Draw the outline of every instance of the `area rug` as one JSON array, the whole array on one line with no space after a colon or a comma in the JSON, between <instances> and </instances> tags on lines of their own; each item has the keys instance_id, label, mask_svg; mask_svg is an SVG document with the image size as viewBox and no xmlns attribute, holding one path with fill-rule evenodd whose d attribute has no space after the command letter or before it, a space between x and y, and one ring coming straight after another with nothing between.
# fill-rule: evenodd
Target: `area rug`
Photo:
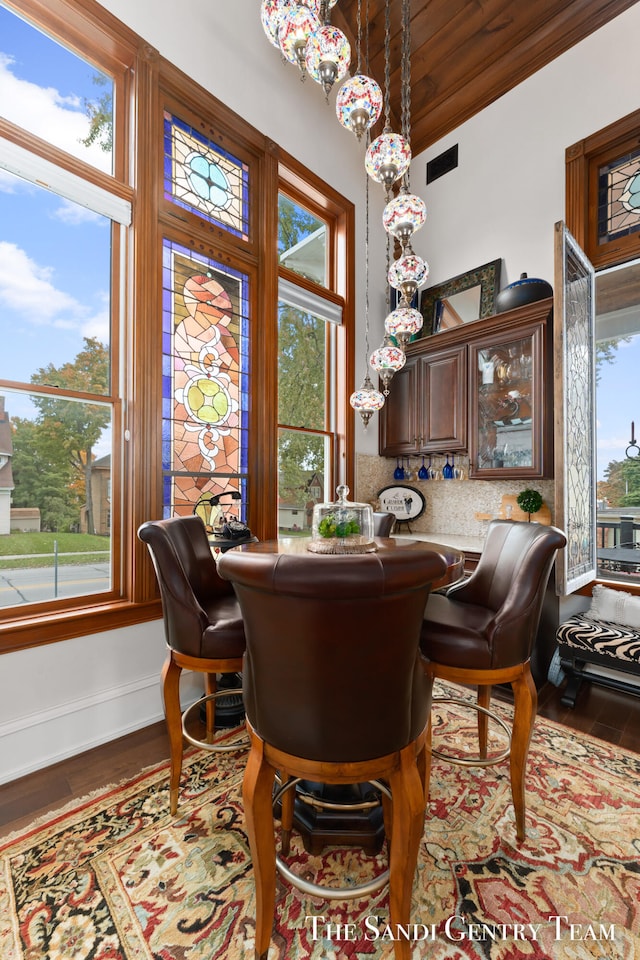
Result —
<instances>
[{"instance_id":1,"label":"area rug","mask_svg":"<svg viewBox=\"0 0 640 960\"><path fill-rule=\"evenodd\" d=\"M537 718L528 767L527 839L517 845L507 766L468 769L433 760L430 800L414 889L412 925L395 931L390 926L385 889L362 902L316 900L279 881L270 960L392 957L395 937L409 939L413 958L579 960L586 958L640 959L640 757ZM4 960L246 960L254 956L254 902L253 873L244 824L241 787L245 751L212 755L195 749L186 756L177 818L168 814L168 766L163 763L126 782L78 802L0 843L0 957ZM370 859L354 848L334 848L312 857L294 837L289 864L297 872L318 882L341 886L366 880L386 865L385 853ZM459 705L434 704L434 744L464 747L475 739L475 715ZM508 717L511 708L500 704L498 710Z\"/></svg>"}]
</instances>

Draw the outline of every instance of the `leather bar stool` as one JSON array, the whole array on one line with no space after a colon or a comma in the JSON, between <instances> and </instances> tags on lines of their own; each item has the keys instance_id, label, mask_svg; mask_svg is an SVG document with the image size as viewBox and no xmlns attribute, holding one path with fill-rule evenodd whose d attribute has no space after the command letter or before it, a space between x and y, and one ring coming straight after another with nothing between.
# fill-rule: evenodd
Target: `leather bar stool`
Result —
<instances>
[{"instance_id":1,"label":"leather bar stool","mask_svg":"<svg viewBox=\"0 0 640 960\"><path fill-rule=\"evenodd\" d=\"M204 673L206 699L206 742L198 745L211 750L238 750L239 744L217 744L214 738L216 697L230 695L226 690L218 690L216 674L241 672L245 643L242 615L231 585L219 576L203 522L198 515L145 522L138 530L138 538L147 544L155 570L161 594L167 655L162 671L162 688L171 759L170 786L170 813L176 814L183 755L183 736L196 743L186 732L181 709L179 685L182 669ZM241 696L241 691L235 688L231 695Z\"/></svg>"},{"instance_id":2,"label":"leather bar stool","mask_svg":"<svg viewBox=\"0 0 640 960\"><path fill-rule=\"evenodd\" d=\"M431 594L425 612L421 644L425 673L432 679L438 678L478 687L478 730L480 750L478 759L460 758L434 750L432 754L463 765L488 765L509 758L511 789L515 811L517 839L525 839L525 774L528 751L537 709L537 691L531 674L530 659L538 627L547 584L557 551L566 545L565 535L556 528L535 523L496 520L491 522L479 563L469 579L451 587L445 594ZM511 730L489 710L492 684L511 684L514 698L514 716ZM509 747L497 756L487 757L488 721L491 716L511 734Z\"/></svg>"},{"instance_id":3,"label":"leather bar stool","mask_svg":"<svg viewBox=\"0 0 640 960\"><path fill-rule=\"evenodd\" d=\"M391 924L408 924L419 845L423 833L425 801L424 786L429 759L425 748L432 687L421 666L418 641L431 582L443 576L447 564L436 551L383 548L375 553L348 556L269 552L269 543L232 550L219 559L219 573L233 582L244 620L247 646L242 677L251 747L243 784L244 807L256 882L256 957L266 960L275 910L276 869L307 893L327 899L366 895L384 884L387 872L365 887L328 888L298 879L276 855L273 816L273 789L276 770L282 782L282 825L285 836L292 826L293 794L287 788L299 779L341 785L369 781L382 785L385 828L390 847L388 876ZM405 939L394 943L396 957L408 960L410 945Z\"/></svg>"},{"instance_id":4,"label":"leather bar stool","mask_svg":"<svg viewBox=\"0 0 640 960\"><path fill-rule=\"evenodd\" d=\"M374 536L383 538L391 536L396 519L395 514L384 511L377 511L373 513L374 525Z\"/></svg>"}]
</instances>

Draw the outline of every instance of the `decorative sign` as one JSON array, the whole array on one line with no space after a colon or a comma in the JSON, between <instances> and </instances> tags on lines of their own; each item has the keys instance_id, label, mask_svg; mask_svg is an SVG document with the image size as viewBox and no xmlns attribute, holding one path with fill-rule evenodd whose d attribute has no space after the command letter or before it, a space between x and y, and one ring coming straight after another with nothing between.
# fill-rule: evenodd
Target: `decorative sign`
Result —
<instances>
[{"instance_id":1,"label":"decorative sign","mask_svg":"<svg viewBox=\"0 0 640 960\"><path fill-rule=\"evenodd\" d=\"M379 491L378 496L380 503L380 509L394 514L397 520L401 522L408 522L416 519L421 516L426 507L425 497L418 489L405 485L390 485Z\"/></svg>"}]
</instances>

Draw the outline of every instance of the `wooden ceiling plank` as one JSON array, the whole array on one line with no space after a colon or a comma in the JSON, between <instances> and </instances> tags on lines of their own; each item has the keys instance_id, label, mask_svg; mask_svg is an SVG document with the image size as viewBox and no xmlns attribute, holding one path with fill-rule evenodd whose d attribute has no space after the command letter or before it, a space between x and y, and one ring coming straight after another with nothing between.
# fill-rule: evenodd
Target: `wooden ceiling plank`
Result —
<instances>
[{"instance_id":1,"label":"wooden ceiling plank","mask_svg":"<svg viewBox=\"0 0 640 960\"><path fill-rule=\"evenodd\" d=\"M411 74L412 98L411 119L413 151L417 154L455 128L584 38L632 6L637 0L532 0L526 3L515 3L511 0L411 0ZM384 85L384 42L385 0L368 0L370 23L369 42L371 75ZM391 100L393 124L397 130L400 110L401 0L391 0ZM357 35L357 0L344 0L332 9L332 21L347 33L353 46ZM367 0L361 0L363 15L367 8Z\"/></svg>"},{"instance_id":2,"label":"wooden ceiling plank","mask_svg":"<svg viewBox=\"0 0 640 960\"><path fill-rule=\"evenodd\" d=\"M428 77L417 83L412 95L412 138L414 153L418 153L474 115L608 21L633 5L636 0L592 0L587 12L579 1L575 3L562 5L561 12L552 20L540 26L535 34L527 34L516 44L505 46L492 62L485 58L466 74L457 77L457 84L440 80L439 89L433 84L433 77Z\"/></svg>"}]
</instances>

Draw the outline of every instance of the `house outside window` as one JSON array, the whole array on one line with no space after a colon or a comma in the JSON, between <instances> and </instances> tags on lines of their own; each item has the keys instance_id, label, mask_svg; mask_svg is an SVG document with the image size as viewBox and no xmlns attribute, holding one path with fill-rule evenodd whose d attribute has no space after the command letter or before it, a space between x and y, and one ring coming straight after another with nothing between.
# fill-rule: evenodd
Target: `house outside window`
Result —
<instances>
[{"instance_id":1,"label":"house outside window","mask_svg":"<svg viewBox=\"0 0 640 960\"><path fill-rule=\"evenodd\" d=\"M0 4L0 91L4 119L0 144L0 319L3 348L0 355L0 399L3 437L7 455L0 498L0 610L66 601L85 595L115 596L120 590L119 569L106 493L115 462L114 443L120 432L119 352L117 346L120 259L131 217L131 205L115 182L112 191L104 183L114 174L115 129L112 116L117 84L113 76Z\"/></svg>"},{"instance_id":2,"label":"house outside window","mask_svg":"<svg viewBox=\"0 0 640 960\"><path fill-rule=\"evenodd\" d=\"M0 322L6 347L0 357L0 652L135 624L160 616L156 579L146 548L135 535L141 522L191 513L202 495L240 493L239 512L260 539L276 536L278 525L278 450L282 429L309 435L302 465L321 463L321 491L353 479L352 414L346 401L352 389L353 206L181 72L105 10L93 15L77 0L0 0L0 246ZM282 300L320 330L323 372L311 419L278 422L279 281ZM312 267L288 244L288 265L279 261L277 212L280 193L310 213L316 223ZM20 591L14 569L40 583L39 592ZM295 498L300 522L308 503Z\"/></svg>"}]
</instances>

